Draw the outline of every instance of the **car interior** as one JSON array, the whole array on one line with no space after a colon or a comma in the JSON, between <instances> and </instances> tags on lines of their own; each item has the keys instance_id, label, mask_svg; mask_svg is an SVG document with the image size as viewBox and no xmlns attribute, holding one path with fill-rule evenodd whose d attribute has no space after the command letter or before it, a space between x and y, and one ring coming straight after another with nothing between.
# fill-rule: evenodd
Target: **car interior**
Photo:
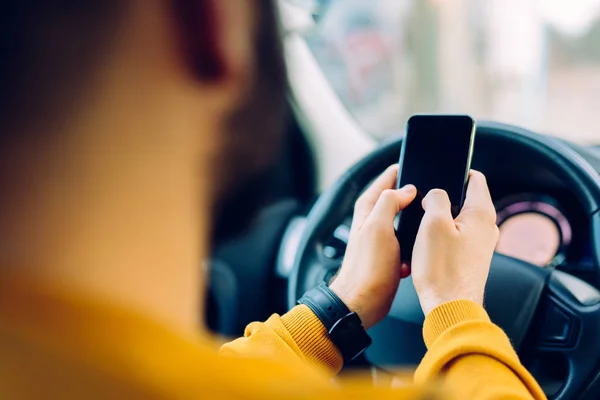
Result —
<instances>
[{"instance_id":1,"label":"car interior","mask_svg":"<svg viewBox=\"0 0 600 400\"><path fill-rule=\"evenodd\" d=\"M391 164L398 162L404 125L411 113L468 113L478 120L472 167L486 174L496 208L500 237L487 285L485 305L493 321L507 333L523 362L552 399L600 399L600 159L600 115L600 55L593 43L600 41L600 1L586 0L580 6L554 1L534 11L536 1L472 1L350 0L341 1L279 0L290 82L289 111L285 149L277 163L276 190L250 230L215 250L210 266L210 285L207 318L211 330L228 337L242 335L246 324L288 311L307 290L323 282L329 282L341 265L348 239L354 202L369 183ZM421 332L424 317L410 278L402 281L389 316L369 331L374 343L355 365L385 376L391 370L417 366L426 351ZM519 13L531 16L508 27L503 22ZM513 40L516 30L524 43L507 48L502 40ZM426 71L433 61L435 71Z\"/></svg>"}]
</instances>

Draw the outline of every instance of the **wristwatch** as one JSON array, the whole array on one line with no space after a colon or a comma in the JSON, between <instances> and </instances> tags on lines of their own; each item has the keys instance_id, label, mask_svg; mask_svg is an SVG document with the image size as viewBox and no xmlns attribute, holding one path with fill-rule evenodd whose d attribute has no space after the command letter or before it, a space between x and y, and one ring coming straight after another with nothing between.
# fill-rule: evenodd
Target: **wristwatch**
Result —
<instances>
[{"instance_id":1,"label":"wristwatch","mask_svg":"<svg viewBox=\"0 0 600 400\"><path fill-rule=\"evenodd\" d=\"M306 292L298 302L307 306L311 309L323 324L327 330L330 338L342 355L345 363L349 362L355 359L360 355L372 344L372 340L365 330L359 317L355 312L351 312L339 297L327 286L323 284Z\"/></svg>"}]
</instances>

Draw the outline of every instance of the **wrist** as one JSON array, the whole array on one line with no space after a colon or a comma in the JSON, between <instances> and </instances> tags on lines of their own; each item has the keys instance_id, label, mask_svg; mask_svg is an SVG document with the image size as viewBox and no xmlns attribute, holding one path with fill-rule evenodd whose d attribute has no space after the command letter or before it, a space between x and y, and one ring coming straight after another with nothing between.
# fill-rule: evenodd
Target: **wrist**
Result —
<instances>
[{"instance_id":1,"label":"wrist","mask_svg":"<svg viewBox=\"0 0 600 400\"><path fill-rule=\"evenodd\" d=\"M360 300L360 296L356 295L355 291L350 289L348 285L344 285L342 281L337 279L329 285L330 290L337 295L351 312L355 312L361 320L365 329L368 330L373 324L370 318L365 314L364 309Z\"/></svg>"},{"instance_id":2,"label":"wrist","mask_svg":"<svg viewBox=\"0 0 600 400\"><path fill-rule=\"evenodd\" d=\"M457 300L444 303L433 309L425 319L423 329L423 335L426 346L430 348L437 339L444 332L453 327L466 321L478 320L486 322L490 321L486 312L482 306L469 300Z\"/></svg>"},{"instance_id":3,"label":"wrist","mask_svg":"<svg viewBox=\"0 0 600 400\"><path fill-rule=\"evenodd\" d=\"M323 284L307 291L297 303L306 305L315 315L321 322L327 331L330 338L333 343L339 350L346 362L352 361L368 348L372 342L371 338L367 334L362 321L357 313L350 310L339 296L328 287Z\"/></svg>"},{"instance_id":4,"label":"wrist","mask_svg":"<svg viewBox=\"0 0 600 400\"><path fill-rule=\"evenodd\" d=\"M430 293L425 293L423 294L419 294L419 298L420 302L423 312L426 317L435 309L439 307L444 304L456 301L469 301L475 303L480 306L483 306L483 295L478 295L463 293L450 294Z\"/></svg>"}]
</instances>

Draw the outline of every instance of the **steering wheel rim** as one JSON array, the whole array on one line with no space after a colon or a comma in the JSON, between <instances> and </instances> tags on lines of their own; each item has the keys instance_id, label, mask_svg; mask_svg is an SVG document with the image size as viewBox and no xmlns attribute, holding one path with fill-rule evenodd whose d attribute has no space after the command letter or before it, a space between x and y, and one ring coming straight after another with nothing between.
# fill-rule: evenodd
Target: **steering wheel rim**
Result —
<instances>
[{"instance_id":1,"label":"steering wheel rim","mask_svg":"<svg viewBox=\"0 0 600 400\"><path fill-rule=\"evenodd\" d=\"M559 271L549 271L505 256L495 255L486 292L486 304L492 320L504 329L517 349L527 337L531 339L538 350L567 357L569 368L569 377L553 398L562 400L572 398L583 390L597 364L596 360L600 359L600 351L584 347L594 342L600 330L600 292L583 281ZM323 256L321 251L326 241L352 211L354 203L366 185L389 165L397 161L402 139L398 138L379 148L352 167L327 190L322 194L309 213L297 251L292 272L288 284L288 306L292 308L307 289L321 282L325 273L339 267L340 262L330 260ZM514 126L482 121L478 126L474 164L476 168L478 142L493 142L513 145L528 152L560 179L568 184L590 217L600 209L600 176L579 154L562 142ZM389 317L384 320L372 335L396 319L411 323L413 337L418 331L419 339L423 317L411 280L403 280ZM529 329L532 322L550 324L548 318L558 315L567 317L571 322L568 340L564 345L548 344L545 331L535 326ZM507 287L520 308L514 318L498 318L492 311L507 293ZM600 259L600 249L593 247L593 253L597 266ZM403 346L418 348L418 343L407 343L403 334Z\"/></svg>"}]
</instances>

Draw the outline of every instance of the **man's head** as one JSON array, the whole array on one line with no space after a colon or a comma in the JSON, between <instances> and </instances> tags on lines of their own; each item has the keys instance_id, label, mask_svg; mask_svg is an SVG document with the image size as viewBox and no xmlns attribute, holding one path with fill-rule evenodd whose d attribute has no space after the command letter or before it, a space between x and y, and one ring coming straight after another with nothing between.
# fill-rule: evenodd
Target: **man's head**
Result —
<instances>
[{"instance_id":1,"label":"man's head","mask_svg":"<svg viewBox=\"0 0 600 400\"><path fill-rule=\"evenodd\" d=\"M9 185L23 196L35 191L37 173L60 167L61 158L73 158L73 153L80 152L83 163L105 150L113 158L131 153L133 169L140 153L156 153L155 163L170 162L161 153L181 154L180 161L195 158L202 190L210 190L210 204L213 210L213 239L218 241L246 223L259 204L268 172L279 146L285 103L286 80L274 0L5 0L0 6L0 181L3 186ZM118 180L119 169L109 172ZM2 196L2 205L10 201Z\"/></svg>"}]
</instances>

